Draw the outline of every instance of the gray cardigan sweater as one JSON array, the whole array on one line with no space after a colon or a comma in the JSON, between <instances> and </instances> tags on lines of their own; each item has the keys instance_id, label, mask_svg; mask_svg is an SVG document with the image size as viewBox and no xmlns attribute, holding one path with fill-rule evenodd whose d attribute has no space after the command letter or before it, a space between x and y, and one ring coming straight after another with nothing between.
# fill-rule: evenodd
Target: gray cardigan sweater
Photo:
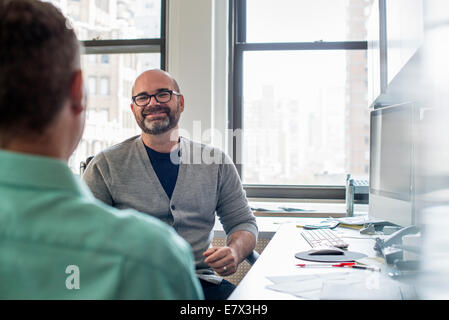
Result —
<instances>
[{"instance_id":1,"label":"gray cardigan sweater","mask_svg":"<svg viewBox=\"0 0 449 320\"><path fill-rule=\"evenodd\" d=\"M171 200L166 194L151 164L144 146L141 136L135 136L96 155L85 171L83 178L95 196L107 204L120 209L132 208L156 217L170 225L192 246L197 272L207 278L206 274L213 274L212 269L205 263L202 254L211 244L216 213L220 220L227 235L240 230L250 231L257 239L258 231L255 218L248 204L242 185L235 167L230 157L218 149L207 145L196 143L181 136L179 145L180 155L180 162L178 176Z\"/></svg>"}]
</instances>

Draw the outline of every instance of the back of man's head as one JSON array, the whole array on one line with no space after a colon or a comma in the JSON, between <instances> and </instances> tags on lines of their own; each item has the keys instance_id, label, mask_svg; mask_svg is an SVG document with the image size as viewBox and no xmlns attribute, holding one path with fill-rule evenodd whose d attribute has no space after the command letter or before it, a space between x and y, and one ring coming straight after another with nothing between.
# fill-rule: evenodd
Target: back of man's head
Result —
<instances>
[{"instance_id":1,"label":"back of man's head","mask_svg":"<svg viewBox=\"0 0 449 320\"><path fill-rule=\"evenodd\" d=\"M79 45L74 32L61 12L51 4L35 0L1 0L0 5L0 147L7 144L13 137L31 134L41 134L57 116L70 94L70 86L75 70L79 68Z\"/></svg>"}]
</instances>

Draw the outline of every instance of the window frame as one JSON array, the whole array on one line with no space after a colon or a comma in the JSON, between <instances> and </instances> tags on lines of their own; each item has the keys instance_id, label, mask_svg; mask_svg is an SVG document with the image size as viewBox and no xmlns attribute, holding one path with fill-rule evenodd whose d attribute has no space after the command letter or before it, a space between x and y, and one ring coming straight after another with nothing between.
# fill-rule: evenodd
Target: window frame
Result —
<instances>
[{"instance_id":1,"label":"window frame","mask_svg":"<svg viewBox=\"0 0 449 320\"><path fill-rule=\"evenodd\" d=\"M228 118L228 129L234 131L242 129L243 123L242 105L243 101L243 56L245 51L253 51L314 50L367 50L368 46L368 41L350 41L328 42L324 41L306 42L270 43L246 43L246 0L229 0L229 63ZM243 184L248 198L267 198L323 200L344 200L346 188L344 185L339 186L323 185L267 185ZM233 161L241 178L242 172L242 159L236 157L242 156L242 141L234 138L229 143ZM355 198L356 202L361 199Z\"/></svg>"},{"instance_id":2,"label":"window frame","mask_svg":"<svg viewBox=\"0 0 449 320\"><path fill-rule=\"evenodd\" d=\"M160 38L154 38L131 39L101 40L84 40L79 42L83 48L82 55L99 54L125 54L148 53L160 53L160 65L162 70L166 70L167 65L166 60L166 38L167 6L167 0L161 0Z\"/></svg>"},{"instance_id":3,"label":"window frame","mask_svg":"<svg viewBox=\"0 0 449 320\"><path fill-rule=\"evenodd\" d=\"M106 39L78 40L81 48L81 56L91 56L107 54L131 54L152 53L156 53L160 54L160 68L163 70L167 70L167 44L168 0L160 0L161 5L160 10L160 34L158 38L117 39ZM96 77L95 95L99 95L99 82L102 77ZM82 143L82 139L77 147L78 149ZM109 84L109 92L111 89L111 81ZM94 63L102 63L101 60ZM71 159L69 159L69 166L71 162ZM74 169L77 168L75 163ZM75 154L76 150L72 155L73 156Z\"/></svg>"}]
</instances>

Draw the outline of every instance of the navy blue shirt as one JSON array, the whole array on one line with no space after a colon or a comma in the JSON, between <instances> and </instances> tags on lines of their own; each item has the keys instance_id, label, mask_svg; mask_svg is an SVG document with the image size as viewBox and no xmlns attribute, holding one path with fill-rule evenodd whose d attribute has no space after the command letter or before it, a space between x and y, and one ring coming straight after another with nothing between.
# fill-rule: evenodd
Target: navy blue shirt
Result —
<instances>
[{"instance_id":1,"label":"navy blue shirt","mask_svg":"<svg viewBox=\"0 0 449 320\"><path fill-rule=\"evenodd\" d=\"M169 199L171 199L176 183L179 169L179 149L174 150L170 153L161 153L154 150L145 145L146 150L153 168L157 176Z\"/></svg>"}]
</instances>

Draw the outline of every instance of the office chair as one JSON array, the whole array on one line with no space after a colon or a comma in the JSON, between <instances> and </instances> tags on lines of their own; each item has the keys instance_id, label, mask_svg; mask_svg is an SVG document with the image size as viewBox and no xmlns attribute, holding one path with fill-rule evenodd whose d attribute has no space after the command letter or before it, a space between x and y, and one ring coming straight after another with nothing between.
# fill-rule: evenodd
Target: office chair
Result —
<instances>
[{"instance_id":1,"label":"office chair","mask_svg":"<svg viewBox=\"0 0 449 320\"><path fill-rule=\"evenodd\" d=\"M255 263L259 256L259 253L257 251L253 250L245 259L250 265L253 265Z\"/></svg>"},{"instance_id":2,"label":"office chair","mask_svg":"<svg viewBox=\"0 0 449 320\"><path fill-rule=\"evenodd\" d=\"M80 175L82 176L87 167L87 166L89 163L94 157L95 156L89 156L85 161L81 161L80 166Z\"/></svg>"},{"instance_id":3,"label":"office chair","mask_svg":"<svg viewBox=\"0 0 449 320\"><path fill-rule=\"evenodd\" d=\"M269 241L268 239L258 239L256 247L244 260L238 267L234 274L228 276L224 276L224 280L225 279L235 285L238 285L242 279L243 279L259 257L259 253L257 252L262 252L266 246ZM212 244L214 246L222 246L226 245L226 238L214 237Z\"/></svg>"}]
</instances>

